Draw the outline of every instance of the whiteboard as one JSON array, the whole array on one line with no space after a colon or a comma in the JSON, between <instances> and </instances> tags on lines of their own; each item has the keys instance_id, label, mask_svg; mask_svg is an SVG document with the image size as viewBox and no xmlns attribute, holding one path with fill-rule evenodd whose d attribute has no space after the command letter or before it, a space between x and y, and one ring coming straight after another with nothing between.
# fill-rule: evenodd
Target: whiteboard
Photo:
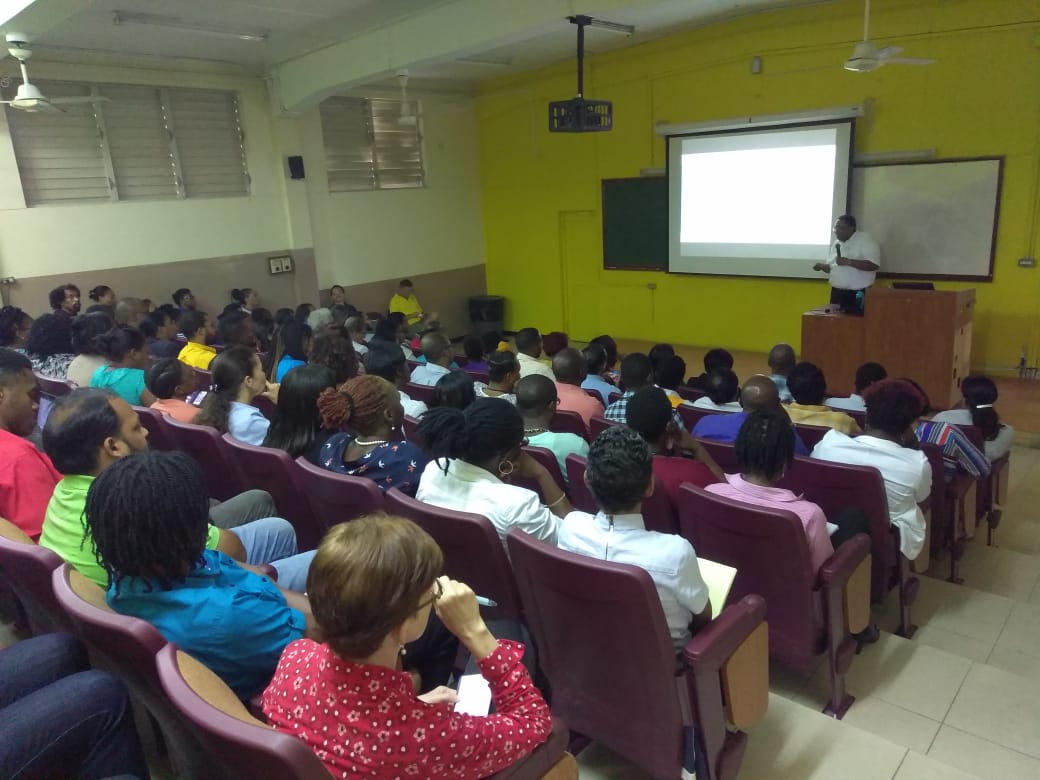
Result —
<instances>
[{"instance_id":1,"label":"whiteboard","mask_svg":"<svg viewBox=\"0 0 1040 780\"><path fill-rule=\"evenodd\" d=\"M853 168L850 211L857 219L858 228L866 232L878 242L882 251L881 275L920 278L951 278L980 281L992 280L1003 163L1003 157L857 166Z\"/></svg>"}]
</instances>

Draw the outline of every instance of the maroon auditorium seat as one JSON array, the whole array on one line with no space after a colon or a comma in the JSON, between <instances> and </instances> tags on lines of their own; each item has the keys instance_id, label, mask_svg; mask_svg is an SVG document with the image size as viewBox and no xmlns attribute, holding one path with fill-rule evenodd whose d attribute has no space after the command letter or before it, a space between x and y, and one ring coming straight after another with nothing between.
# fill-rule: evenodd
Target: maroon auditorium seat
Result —
<instances>
[{"instance_id":1,"label":"maroon auditorium seat","mask_svg":"<svg viewBox=\"0 0 1040 780\"><path fill-rule=\"evenodd\" d=\"M175 448L186 453L196 460L202 470L210 497L222 501L226 500L242 492L244 483L242 475L237 463L232 457L228 446L215 428L183 423L167 416L165 422Z\"/></svg>"},{"instance_id":2,"label":"maroon auditorium seat","mask_svg":"<svg viewBox=\"0 0 1040 780\"><path fill-rule=\"evenodd\" d=\"M567 432L576 434L587 441L590 437L589 432L582 417L577 412L561 410L557 410L553 416L550 422L549 428L552 432L561 433Z\"/></svg>"},{"instance_id":3,"label":"maroon auditorium seat","mask_svg":"<svg viewBox=\"0 0 1040 780\"><path fill-rule=\"evenodd\" d=\"M367 478L336 473L313 464L301 456L296 461L301 489L310 505L312 515L326 531L336 524L385 509L383 494L375 482Z\"/></svg>"}]
</instances>

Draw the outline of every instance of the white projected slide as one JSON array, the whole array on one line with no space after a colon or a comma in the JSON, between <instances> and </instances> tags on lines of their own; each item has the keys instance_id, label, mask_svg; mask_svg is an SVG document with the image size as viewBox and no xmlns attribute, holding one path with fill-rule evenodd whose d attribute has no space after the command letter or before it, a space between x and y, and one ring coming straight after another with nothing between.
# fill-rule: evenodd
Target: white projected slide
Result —
<instances>
[{"instance_id":1,"label":"white projected slide","mask_svg":"<svg viewBox=\"0 0 1040 780\"><path fill-rule=\"evenodd\" d=\"M851 131L850 122L823 125L786 127L669 138L669 189L670 271L687 273L816 278L812 264L827 258L832 241L832 224L846 209Z\"/></svg>"}]
</instances>

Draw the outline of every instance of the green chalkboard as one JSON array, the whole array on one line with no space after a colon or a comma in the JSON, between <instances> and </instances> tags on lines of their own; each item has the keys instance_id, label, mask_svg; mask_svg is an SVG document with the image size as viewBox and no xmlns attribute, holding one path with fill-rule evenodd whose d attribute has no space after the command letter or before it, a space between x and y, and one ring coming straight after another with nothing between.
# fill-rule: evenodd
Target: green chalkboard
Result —
<instances>
[{"instance_id":1,"label":"green chalkboard","mask_svg":"<svg viewBox=\"0 0 1040 780\"><path fill-rule=\"evenodd\" d=\"M603 264L605 269L668 270L668 189L666 176L602 180Z\"/></svg>"}]
</instances>

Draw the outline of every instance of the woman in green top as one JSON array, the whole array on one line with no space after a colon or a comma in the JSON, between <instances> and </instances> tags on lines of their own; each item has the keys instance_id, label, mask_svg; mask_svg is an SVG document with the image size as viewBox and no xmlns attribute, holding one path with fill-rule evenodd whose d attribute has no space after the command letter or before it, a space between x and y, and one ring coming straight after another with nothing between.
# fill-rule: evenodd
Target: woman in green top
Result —
<instances>
[{"instance_id":1,"label":"woman in green top","mask_svg":"<svg viewBox=\"0 0 1040 780\"><path fill-rule=\"evenodd\" d=\"M98 346L108 362L96 370L91 378L90 387L110 390L131 405L149 406L157 400L153 393L146 388L143 369L148 366L150 358L148 341L138 328L120 324L98 338Z\"/></svg>"}]
</instances>

